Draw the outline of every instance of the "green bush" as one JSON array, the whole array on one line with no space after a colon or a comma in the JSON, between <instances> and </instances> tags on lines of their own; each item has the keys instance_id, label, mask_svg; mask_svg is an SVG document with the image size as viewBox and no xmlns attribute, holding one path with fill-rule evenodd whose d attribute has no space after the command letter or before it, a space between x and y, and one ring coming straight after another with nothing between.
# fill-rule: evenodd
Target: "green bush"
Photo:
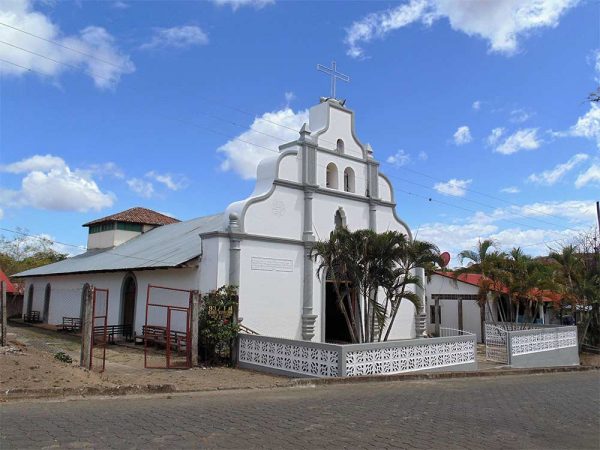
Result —
<instances>
[{"instance_id":1,"label":"green bush","mask_svg":"<svg viewBox=\"0 0 600 450\"><path fill-rule=\"evenodd\" d=\"M238 302L237 287L233 286L222 286L217 290L203 296L203 306L201 310L199 319L200 323L199 329L200 339L205 361L212 364L219 363L231 363L232 348L239 331L239 326L237 322Z\"/></svg>"}]
</instances>

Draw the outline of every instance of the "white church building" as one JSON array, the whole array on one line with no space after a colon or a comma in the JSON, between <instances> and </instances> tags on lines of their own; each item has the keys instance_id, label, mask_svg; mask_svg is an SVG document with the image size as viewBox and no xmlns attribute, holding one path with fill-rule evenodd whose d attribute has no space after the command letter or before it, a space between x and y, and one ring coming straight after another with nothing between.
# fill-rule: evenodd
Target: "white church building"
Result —
<instances>
[{"instance_id":1,"label":"white church building","mask_svg":"<svg viewBox=\"0 0 600 450\"><path fill-rule=\"evenodd\" d=\"M85 224L89 229L88 249L84 254L18 274L25 280L24 312L38 310L46 323L60 324L63 317L81 316L81 295L86 285L109 289L108 324L131 324L138 334L146 318L145 304L149 285L195 290L205 293L224 285L239 285L239 314L245 326L261 335L323 342L339 340L341 316L334 305L335 297L326 280L319 279L310 253L314 241L327 239L336 226L342 224L351 229L396 230L411 236L409 228L396 214L396 204L391 183L380 171L370 146L361 142L356 135L354 113L338 100L328 98L310 109L309 122L301 128L298 139L280 146L279 152L259 163L255 189L248 198L230 204L223 213L181 222L142 208L136 208ZM402 304L390 338L406 339L415 337L415 307L407 301Z\"/></svg>"}]
</instances>

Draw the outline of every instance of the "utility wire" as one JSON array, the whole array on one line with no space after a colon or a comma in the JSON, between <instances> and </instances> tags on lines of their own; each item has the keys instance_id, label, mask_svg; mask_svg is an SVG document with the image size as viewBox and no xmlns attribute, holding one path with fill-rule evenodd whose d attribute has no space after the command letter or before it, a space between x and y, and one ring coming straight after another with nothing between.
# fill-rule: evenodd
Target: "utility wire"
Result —
<instances>
[{"instance_id":1,"label":"utility wire","mask_svg":"<svg viewBox=\"0 0 600 450\"><path fill-rule=\"evenodd\" d=\"M81 54L91 58L124 70L124 68L84 52L63 45L58 42L50 40L7 24L0 21L0 25L2 25L61 47ZM538 213L539 214L562 219L562 217L542 211L538 209L523 205L519 205L493 195L469 188L463 188L467 191L513 206ZM282 124L262 118L256 117L255 114L245 111L239 108L223 104L220 101L218 104L230 109L237 111L255 118L256 119L287 129L291 131L298 132L295 128L286 126ZM80 67L64 63L4 41L0 42L18 49L49 60L55 63L65 65L73 68L80 69ZM225 122L243 129L247 129L247 126L216 116L204 113L200 113L204 116ZM248 130L283 142L288 142L284 138L266 133L255 129L250 126ZM401 167L402 170L410 171L433 180L443 182L443 180L413 169ZM553 226L560 226L537 218L528 217L513 213L515 215L531 220L535 220L541 223L551 224ZM241 139L233 139L265 149L268 149L263 146L257 145ZM199 96L205 101L215 103L215 101L203 96ZM27 70L33 71L33 69L28 68L6 61L2 60ZM336 144L321 137L322 141L335 145ZM114 81L112 79L95 75L93 75L110 81ZM206 130L215 133L216 131L204 128ZM478 203L473 200L465 199L467 201ZM486 205L487 207L496 208L495 206ZM224 135L226 134L216 132L218 134ZM424 186L429 189L433 189L427 186ZM481 206L486 204L479 203Z\"/></svg>"},{"instance_id":2,"label":"utility wire","mask_svg":"<svg viewBox=\"0 0 600 450\"><path fill-rule=\"evenodd\" d=\"M15 27L0 21L0 25L4 26L42 40L68 50L81 54L98 61L118 68L124 71L124 68L120 66L92 55L64 45L56 41L50 40L22 29ZM540 214L561 219L562 217L524 205L519 205L493 195L469 188L465 188L465 190L486 197L514 206L536 212ZM227 108L247 115L259 120L287 129L291 131L298 132L298 130L270 120L258 117L254 114L236 107L224 104L220 100L218 104ZM400 168L426 177L436 181L445 181L425 173L404 167ZM224 121L239 127L245 128L247 127L225 119L214 116L208 116L220 120ZM284 139L250 128L250 130L260 134L284 141ZM2 41L3 43L45 58L44 56ZM199 96L205 101L212 103L217 103L216 101L204 96ZM336 145L333 142L320 138L325 142ZM52 61L59 64L64 64L56 60L50 59ZM32 71L33 70L19 65L19 67Z\"/></svg>"},{"instance_id":3,"label":"utility wire","mask_svg":"<svg viewBox=\"0 0 600 450\"><path fill-rule=\"evenodd\" d=\"M249 145L279 154L280 152L265 146L251 142L241 138L230 138L228 134L195 123L188 120L162 116L167 119L194 126L203 130L213 133L225 136L229 139L244 143ZM45 56L0 40L0 42L18 49L49 60L56 63L79 69L79 67L61 62ZM516 213L512 213L528 220L534 220L555 226L560 226L537 218L527 217ZM388 174L388 176L429 189L433 188L414 182L400 178L392 174ZM29 71L41 73L43 75L48 75L30 68L19 65L10 61L2 60L2 61L22 68ZM500 220L533 229L533 226L524 224L507 219L501 218ZM472 212L479 212L474 210L460 207L452 204L440 201L435 202ZM496 206L490 205L472 200L466 199L462 199L496 210ZM283 138L254 130L252 130L278 140L285 141ZM228 122L235 125L245 127L234 122ZM298 131L290 127L284 127L289 129L297 132ZM522 206L512 204L513 206L522 207ZM104 77L99 77L109 80L111 79ZM363 177L357 176L357 178L365 179ZM425 174L422 175L435 179ZM275 122L271 122L276 125L280 125ZM567 228L573 231L578 231L570 228ZM417 173L421 172L413 171Z\"/></svg>"}]
</instances>

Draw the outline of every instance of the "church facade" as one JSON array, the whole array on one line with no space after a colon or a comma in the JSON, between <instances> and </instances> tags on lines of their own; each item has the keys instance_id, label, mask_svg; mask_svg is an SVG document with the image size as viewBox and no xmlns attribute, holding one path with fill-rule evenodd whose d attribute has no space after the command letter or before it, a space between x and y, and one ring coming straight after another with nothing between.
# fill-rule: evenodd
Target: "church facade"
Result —
<instances>
[{"instance_id":1,"label":"church facade","mask_svg":"<svg viewBox=\"0 0 600 450\"><path fill-rule=\"evenodd\" d=\"M344 225L352 230L369 228L378 232L395 230L411 236L408 226L398 217L391 183L380 171L370 146L361 142L355 133L355 114L337 99L322 99L320 103L310 109L309 122L302 127L297 140L280 146L279 152L259 163L255 189L248 198L233 203L221 214L157 226L140 223L121 227L125 237L102 238L100 247L64 261L21 273L26 282L24 309L47 310L46 321L59 324L63 317L80 315L80 303L76 293L87 284L110 289L108 322L118 324L129 319L138 333L145 320L146 293L148 285L160 285L183 289L196 289L205 293L227 284L239 286L239 314L245 326L261 335L324 342L336 339L341 319L331 305L335 300L326 280L317 276L316 265L310 255L313 242L327 239L336 226ZM390 337L394 339L415 338L415 307L409 302L403 302ZM52 294L63 292L74 292L68 295Z\"/></svg>"}]
</instances>

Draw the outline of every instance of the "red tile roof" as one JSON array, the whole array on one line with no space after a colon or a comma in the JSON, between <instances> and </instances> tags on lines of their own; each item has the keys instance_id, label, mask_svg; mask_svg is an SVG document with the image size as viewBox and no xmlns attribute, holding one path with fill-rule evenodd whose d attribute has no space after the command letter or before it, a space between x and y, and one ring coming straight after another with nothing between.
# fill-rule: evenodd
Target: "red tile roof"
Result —
<instances>
[{"instance_id":1,"label":"red tile roof","mask_svg":"<svg viewBox=\"0 0 600 450\"><path fill-rule=\"evenodd\" d=\"M11 294L16 292L16 290L14 286L11 282L6 274L1 270L0 271L0 281L4 282L4 284L6 288L6 292Z\"/></svg>"},{"instance_id":2,"label":"red tile roof","mask_svg":"<svg viewBox=\"0 0 600 450\"><path fill-rule=\"evenodd\" d=\"M152 225L164 225L181 222L179 220L174 218L143 207L135 207L124 211L83 224L84 227L106 222L116 221L134 223Z\"/></svg>"}]
</instances>

